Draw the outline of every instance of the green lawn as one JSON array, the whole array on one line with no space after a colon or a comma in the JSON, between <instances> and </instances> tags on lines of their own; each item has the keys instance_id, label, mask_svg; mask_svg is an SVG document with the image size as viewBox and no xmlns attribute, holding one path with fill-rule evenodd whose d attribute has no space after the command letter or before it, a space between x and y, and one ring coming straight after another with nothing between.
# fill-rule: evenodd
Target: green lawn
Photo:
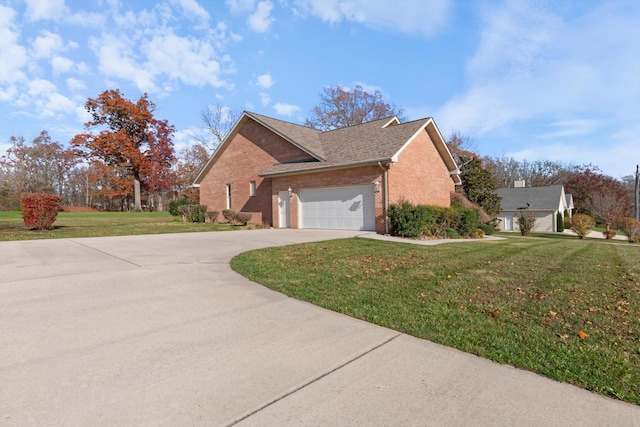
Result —
<instances>
[{"instance_id":1,"label":"green lawn","mask_svg":"<svg viewBox=\"0 0 640 427\"><path fill-rule=\"evenodd\" d=\"M91 212L87 213L73 212L60 212L52 230L44 231L29 230L24 224L20 212L0 212L0 241L63 238L111 236L172 233L227 230L243 228L225 224L211 223L183 223L166 212L143 213L127 212Z\"/></svg>"},{"instance_id":2,"label":"green lawn","mask_svg":"<svg viewBox=\"0 0 640 427\"><path fill-rule=\"evenodd\" d=\"M640 248L627 244L611 244L601 241L509 237L502 241L423 246L363 239L349 239L267 249L241 254L231 261L234 270L272 289L332 310L500 362L536 372L551 378L640 405Z\"/></svg>"}]
</instances>

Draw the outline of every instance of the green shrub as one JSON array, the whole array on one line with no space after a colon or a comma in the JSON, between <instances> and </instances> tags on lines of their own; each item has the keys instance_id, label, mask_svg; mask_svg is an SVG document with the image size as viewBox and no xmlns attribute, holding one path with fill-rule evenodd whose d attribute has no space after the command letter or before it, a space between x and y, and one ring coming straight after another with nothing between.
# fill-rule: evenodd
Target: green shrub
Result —
<instances>
[{"instance_id":1,"label":"green shrub","mask_svg":"<svg viewBox=\"0 0 640 427\"><path fill-rule=\"evenodd\" d=\"M640 242L640 221L630 217L625 217L617 221L618 228L624 232L627 236L629 243L635 243Z\"/></svg>"},{"instance_id":2,"label":"green shrub","mask_svg":"<svg viewBox=\"0 0 640 427\"><path fill-rule=\"evenodd\" d=\"M476 231L479 227L479 210L467 208L459 207L454 209L460 213L459 220L459 224L457 228L458 233L462 236L472 236Z\"/></svg>"},{"instance_id":3,"label":"green shrub","mask_svg":"<svg viewBox=\"0 0 640 427\"><path fill-rule=\"evenodd\" d=\"M496 232L496 228L495 224L491 223L483 223L485 224L480 224L479 223L478 228L483 231L485 235L492 235Z\"/></svg>"},{"instance_id":4,"label":"green shrub","mask_svg":"<svg viewBox=\"0 0 640 427\"><path fill-rule=\"evenodd\" d=\"M583 239L595 226L595 221L591 216L584 214L577 214L573 216L571 223L572 223L571 229L578 235L579 239Z\"/></svg>"},{"instance_id":5,"label":"green shrub","mask_svg":"<svg viewBox=\"0 0 640 427\"><path fill-rule=\"evenodd\" d=\"M449 208L426 205L413 205L410 201L403 200L389 206L389 215L392 233L399 236L412 238L431 237L440 238L445 237L449 238L466 237L473 235L479 227L479 213L477 209L467 208L459 205Z\"/></svg>"},{"instance_id":6,"label":"green shrub","mask_svg":"<svg viewBox=\"0 0 640 427\"><path fill-rule=\"evenodd\" d=\"M522 236L528 236L535 227L536 221L537 219L534 213L525 211L520 211L516 219L518 225Z\"/></svg>"},{"instance_id":7,"label":"green shrub","mask_svg":"<svg viewBox=\"0 0 640 427\"><path fill-rule=\"evenodd\" d=\"M179 214L181 215L184 222L191 222L204 223L206 219L207 207L206 205L186 204L179 207L178 210Z\"/></svg>"},{"instance_id":8,"label":"green shrub","mask_svg":"<svg viewBox=\"0 0 640 427\"><path fill-rule=\"evenodd\" d=\"M197 203L193 201L185 198L180 199L174 200L169 203L169 211L172 216L178 216L182 214L180 213L178 209L182 206L189 205L194 205Z\"/></svg>"},{"instance_id":9,"label":"green shrub","mask_svg":"<svg viewBox=\"0 0 640 427\"><path fill-rule=\"evenodd\" d=\"M559 212L558 212L556 217L556 221L557 231L560 232L564 231L564 219L561 213Z\"/></svg>"},{"instance_id":10,"label":"green shrub","mask_svg":"<svg viewBox=\"0 0 640 427\"><path fill-rule=\"evenodd\" d=\"M422 221L418 218L420 214L417 207L410 202L403 199L396 203L390 205L388 214L392 233L399 236L406 237L417 238L421 236L422 232Z\"/></svg>"},{"instance_id":11,"label":"green shrub","mask_svg":"<svg viewBox=\"0 0 640 427\"><path fill-rule=\"evenodd\" d=\"M39 230L47 230L51 229L57 217L57 214L60 209L61 197L53 194L37 193L23 193L21 197L22 216L25 223L29 228Z\"/></svg>"}]
</instances>

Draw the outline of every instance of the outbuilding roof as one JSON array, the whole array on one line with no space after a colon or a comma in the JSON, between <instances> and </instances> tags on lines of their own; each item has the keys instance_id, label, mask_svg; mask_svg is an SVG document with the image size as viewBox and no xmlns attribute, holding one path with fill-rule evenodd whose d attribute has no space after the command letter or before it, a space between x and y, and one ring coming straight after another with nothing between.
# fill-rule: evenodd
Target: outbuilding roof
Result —
<instances>
[{"instance_id":1,"label":"outbuilding roof","mask_svg":"<svg viewBox=\"0 0 640 427\"><path fill-rule=\"evenodd\" d=\"M558 210L561 202L566 203L563 185L551 185L553 186L510 188L503 188L497 189L497 193L502 199L501 203L502 211L515 211L523 209L542 211L554 211Z\"/></svg>"}]
</instances>

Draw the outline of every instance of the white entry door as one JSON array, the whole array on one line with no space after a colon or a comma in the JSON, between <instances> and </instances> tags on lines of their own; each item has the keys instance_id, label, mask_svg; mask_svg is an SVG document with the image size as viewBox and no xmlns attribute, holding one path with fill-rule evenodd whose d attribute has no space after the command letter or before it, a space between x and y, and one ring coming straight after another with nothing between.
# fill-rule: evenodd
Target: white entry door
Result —
<instances>
[{"instance_id":1,"label":"white entry door","mask_svg":"<svg viewBox=\"0 0 640 427\"><path fill-rule=\"evenodd\" d=\"M290 228L290 197L288 191L279 191L279 228Z\"/></svg>"},{"instance_id":2,"label":"white entry door","mask_svg":"<svg viewBox=\"0 0 640 427\"><path fill-rule=\"evenodd\" d=\"M507 214L505 215L505 219L504 230L507 231L513 231L514 229L514 218L513 214Z\"/></svg>"}]
</instances>

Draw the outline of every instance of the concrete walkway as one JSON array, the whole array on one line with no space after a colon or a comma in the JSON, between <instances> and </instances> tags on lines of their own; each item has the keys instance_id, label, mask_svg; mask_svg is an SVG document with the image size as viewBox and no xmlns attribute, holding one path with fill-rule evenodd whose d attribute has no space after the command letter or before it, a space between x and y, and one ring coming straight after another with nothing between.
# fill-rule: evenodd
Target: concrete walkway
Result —
<instances>
[{"instance_id":1,"label":"concrete walkway","mask_svg":"<svg viewBox=\"0 0 640 427\"><path fill-rule=\"evenodd\" d=\"M389 425L410 426L640 426L640 407L609 399L577 388L315 307L269 290L234 273L227 264L234 254L257 248L353 236L354 232L294 230L260 230L249 231L8 242L0 242L0 426L146 426L227 425L258 426L307 425L338 426Z\"/></svg>"}]
</instances>

